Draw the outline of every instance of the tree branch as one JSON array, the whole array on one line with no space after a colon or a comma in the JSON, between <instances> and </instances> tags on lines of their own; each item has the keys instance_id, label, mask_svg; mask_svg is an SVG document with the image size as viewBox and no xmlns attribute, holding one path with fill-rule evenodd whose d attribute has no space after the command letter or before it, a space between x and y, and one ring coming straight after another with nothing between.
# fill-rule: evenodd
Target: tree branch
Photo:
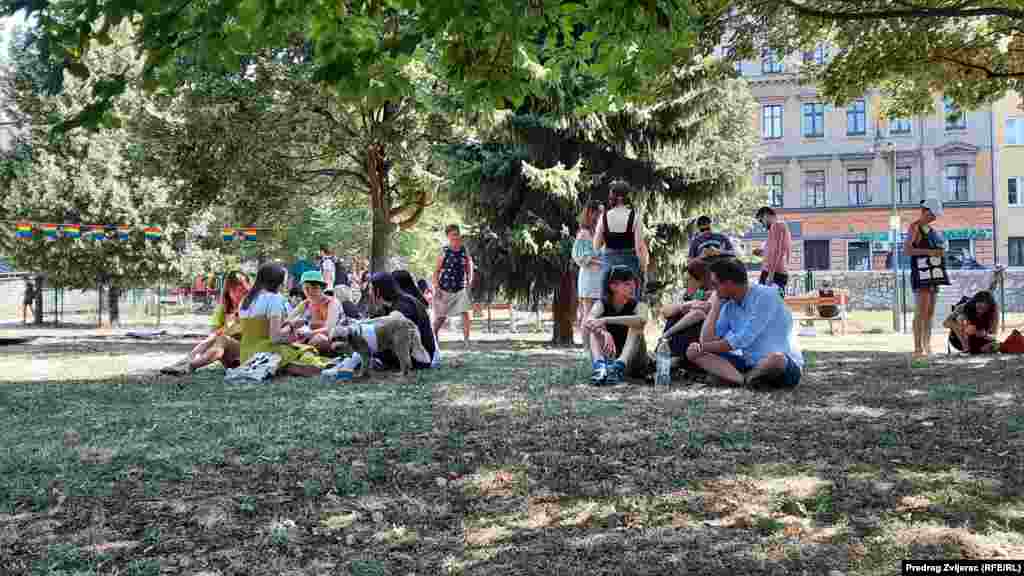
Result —
<instances>
[{"instance_id":1,"label":"tree branch","mask_svg":"<svg viewBox=\"0 0 1024 576\"><path fill-rule=\"evenodd\" d=\"M1024 19L1024 10L1014 9L1002 6L987 6L975 8L966 8L961 5L938 7L915 6L905 9L895 9L866 11L860 10L848 12L834 11L810 7L794 0L779 0L781 4L791 8L801 15L819 18L826 20L847 21L861 21L905 18L916 19L951 18L971 18L985 16L1000 16L1017 19Z\"/></svg>"}]
</instances>

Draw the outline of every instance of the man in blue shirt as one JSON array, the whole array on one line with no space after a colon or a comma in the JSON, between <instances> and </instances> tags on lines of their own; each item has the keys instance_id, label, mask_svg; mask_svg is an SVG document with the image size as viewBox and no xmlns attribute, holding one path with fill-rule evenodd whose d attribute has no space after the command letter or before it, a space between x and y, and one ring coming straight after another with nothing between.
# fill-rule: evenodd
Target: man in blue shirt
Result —
<instances>
[{"instance_id":1,"label":"man in blue shirt","mask_svg":"<svg viewBox=\"0 0 1024 576\"><path fill-rule=\"evenodd\" d=\"M728 383L755 386L795 386L800 382L803 358L792 332L793 322L792 316L776 288L757 284L750 284L744 263L728 257L710 263L711 282L716 291L711 297L711 309L704 323L700 341L690 345L687 351L688 359L713 375Z\"/></svg>"}]
</instances>

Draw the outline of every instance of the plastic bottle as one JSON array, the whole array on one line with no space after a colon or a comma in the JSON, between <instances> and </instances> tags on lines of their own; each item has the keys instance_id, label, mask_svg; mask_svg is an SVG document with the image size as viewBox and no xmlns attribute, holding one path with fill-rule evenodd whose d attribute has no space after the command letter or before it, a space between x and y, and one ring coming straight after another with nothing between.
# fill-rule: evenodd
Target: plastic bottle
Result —
<instances>
[{"instance_id":1,"label":"plastic bottle","mask_svg":"<svg viewBox=\"0 0 1024 576\"><path fill-rule=\"evenodd\" d=\"M656 371L655 386L669 386L671 383L671 351L667 341L663 340L658 345L656 349Z\"/></svg>"}]
</instances>

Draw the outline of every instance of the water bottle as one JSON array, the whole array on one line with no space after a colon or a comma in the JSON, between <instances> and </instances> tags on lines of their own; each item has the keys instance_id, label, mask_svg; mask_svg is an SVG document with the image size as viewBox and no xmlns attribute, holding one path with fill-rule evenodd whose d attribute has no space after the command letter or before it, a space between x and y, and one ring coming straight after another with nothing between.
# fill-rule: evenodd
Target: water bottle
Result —
<instances>
[{"instance_id":1,"label":"water bottle","mask_svg":"<svg viewBox=\"0 0 1024 576\"><path fill-rule=\"evenodd\" d=\"M671 383L671 351L667 340L661 340L656 349L656 371L655 386L669 386Z\"/></svg>"}]
</instances>

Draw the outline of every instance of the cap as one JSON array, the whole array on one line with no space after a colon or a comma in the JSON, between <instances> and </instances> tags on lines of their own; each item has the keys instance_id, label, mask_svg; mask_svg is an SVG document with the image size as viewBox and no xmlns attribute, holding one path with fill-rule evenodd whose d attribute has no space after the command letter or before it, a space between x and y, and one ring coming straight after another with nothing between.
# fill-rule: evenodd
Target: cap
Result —
<instances>
[{"instance_id":1,"label":"cap","mask_svg":"<svg viewBox=\"0 0 1024 576\"><path fill-rule=\"evenodd\" d=\"M936 198L929 198L921 202L921 207L930 211L934 216L939 217L943 215L943 210L942 203Z\"/></svg>"},{"instance_id":2,"label":"cap","mask_svg":"<svg viewBox=\"0 0 1024 576\"><path fill-rule=\"evenodd\" d=\"M326 283L320 271L311 270L305 272L302 274L300 283L304 284L307 283L316 283L326 287Z\"/></svg>"}]
</instances>

